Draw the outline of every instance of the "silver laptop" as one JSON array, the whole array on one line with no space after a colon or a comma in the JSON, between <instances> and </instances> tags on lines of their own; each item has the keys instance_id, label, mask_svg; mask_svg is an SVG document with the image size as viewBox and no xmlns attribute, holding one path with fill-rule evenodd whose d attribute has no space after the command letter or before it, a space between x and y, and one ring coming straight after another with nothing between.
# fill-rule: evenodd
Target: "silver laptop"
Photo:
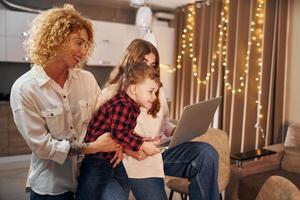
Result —
<instances>
[{"instance_id":1,"label":"silver laptop","mask_svg":"<svg viewBox=\"0 0 300 200\"><path fill-rule=\"evenodd\" d=\"M184 107L183 113L182 113L174 133L172 138L170 142L165 143L161 145L163 150L164 149L172 148L178 145L188 141L203 134L208 130L209 126L213 119L215 113L221 101L221 97L217 97L209 100L204 101Z\"/></svg>"}]
</instances>

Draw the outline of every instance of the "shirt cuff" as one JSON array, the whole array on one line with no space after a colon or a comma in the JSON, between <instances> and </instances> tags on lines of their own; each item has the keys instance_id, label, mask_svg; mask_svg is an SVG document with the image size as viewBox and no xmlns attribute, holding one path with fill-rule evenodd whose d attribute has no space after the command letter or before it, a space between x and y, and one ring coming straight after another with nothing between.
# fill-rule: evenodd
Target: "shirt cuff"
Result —
<instances>
[{"instance_id":1,"label":"shirt cuff","mask_svg":"<svg viewBox=\"0 0 300 200\"><path fill-rule=\"evenodd\" d=\"M63 141L60 141L56 143L56 147L53 155L51 159L52 160L59 163L59 164L63 164L65 161L68 155L68 153L70 149L70 145L69 141L65 140L61 140Z\"/></svg>"}]
</instances>

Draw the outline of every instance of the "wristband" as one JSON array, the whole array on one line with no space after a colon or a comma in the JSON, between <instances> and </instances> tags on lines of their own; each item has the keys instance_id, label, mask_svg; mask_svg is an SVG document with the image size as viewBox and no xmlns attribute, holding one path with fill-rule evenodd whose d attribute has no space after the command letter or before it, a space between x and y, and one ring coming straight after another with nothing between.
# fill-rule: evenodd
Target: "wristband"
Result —
<instances>
[{"instance_id":1,"label":"wristband","mask_svg":"<svg viewBox=\"0 0 300 200\"><path fill-rule=\"evenodd\" d=\"M69 150L69 155L73 156L77 156L83 154L84 154L84 150L88 145L88 143L80 143L82 144L71 143L70 146L71 144L70 152Z\"/></svg>"}]
</instances>

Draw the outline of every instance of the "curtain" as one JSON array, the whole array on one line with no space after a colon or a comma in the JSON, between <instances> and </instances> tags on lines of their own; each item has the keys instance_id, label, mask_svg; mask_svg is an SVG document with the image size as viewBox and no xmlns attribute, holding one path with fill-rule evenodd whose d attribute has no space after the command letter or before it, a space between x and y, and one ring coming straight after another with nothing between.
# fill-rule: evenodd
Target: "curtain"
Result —
<instances>
[{"instance_id":1,"label":"curtain","mask_svg":"<svg viewBox=\"0 0 300 200\"><path fill-rule=\"evenodd\" d=\"M178 119L183 110L184 106L212 98L218 96L222 96L222 102L216 114L213 126L228 132L231 153L243 152L283 141L283 126L285 70L288 12L288 0L205 0L181 7L176 10L176 61L174 103L171 112L174 118Z\"/></svg>"}]
</instances>

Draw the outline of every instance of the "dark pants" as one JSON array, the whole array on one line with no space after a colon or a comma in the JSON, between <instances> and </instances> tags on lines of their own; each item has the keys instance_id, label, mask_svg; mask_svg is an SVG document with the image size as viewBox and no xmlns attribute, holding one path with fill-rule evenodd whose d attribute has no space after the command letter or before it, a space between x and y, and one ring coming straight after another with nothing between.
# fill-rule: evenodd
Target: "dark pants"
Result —
<instances>
[{"instance_id":1,"label":"dark pants","mask_svg":"<svg viewBox=\"0 0 300 200\"><path fill-rule=\"evenodd\" d=\"M123 165L123 163L118 164L114 169L108 160L98 158L94 156L86 156L82 163L80 170L79 182L77 194L76 198L79 200L127 200L128 198L130 189L127 174Z\"/></svg>"},{"instance_id":2,"label":"dark pants","mask_svg":"<svg viewBox=\"0 0 300 200\"><path fill-rule=\"evenodd\" d=\"M192 200L219 200L218 177L218 154L214 148L210 145L206 143L202 142L187 142L167 150L163 152L164 170L166 175L187 178L191 183L189 186L189 198Z\"/></svg>"},{"instance_id":3,"label":"dark pants","mask_svg":"<svg viewBox=\"0 0 300 200\"><path fill-rule=\"evenodd\" d=\"M68 192L58 195L42 195L38 194L33 191L31 191L30 198L30 200L74 200L74 193L72 192Z\"/></svg>"},{"instance_id":4,"label":"dark pants","mask_svg":"<svg viewBox=\"0 0 300 200\"><path fill-rule=\"evenodd\" d=\"M164 182L163 178L144 178L140 179L130 178L129 180L133 195L135 196L136 200L167 200L167 196L164 187Z\"/></svg>"}]
</instances>

